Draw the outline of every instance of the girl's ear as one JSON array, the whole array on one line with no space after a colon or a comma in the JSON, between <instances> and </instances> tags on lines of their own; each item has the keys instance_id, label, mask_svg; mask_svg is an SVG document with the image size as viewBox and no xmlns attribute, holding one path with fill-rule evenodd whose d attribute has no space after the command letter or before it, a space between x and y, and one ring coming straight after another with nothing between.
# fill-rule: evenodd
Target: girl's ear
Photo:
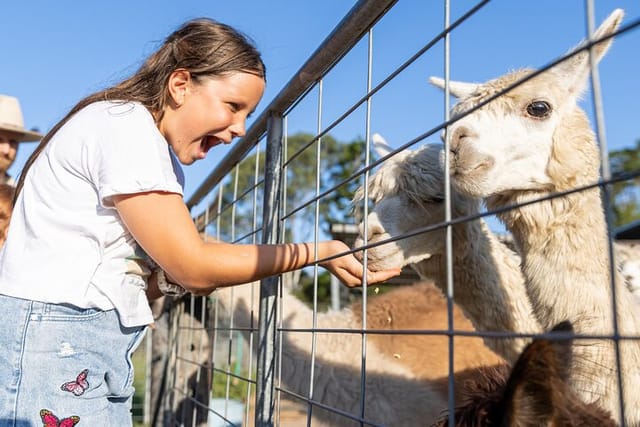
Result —
<instances>
[{"instance_id":1,"label":"girl's ear","mask_svg":"<svg viewBox=\"0 0 640 427\"><path fill-rule=\"evenodd\" d=\"M184 69L178 69L171 73L169 77L168 86L169 93L176 107L180 107L183 103L188 90L191 83L191 77L190 72Z\"/></svg>"}]
</instances>

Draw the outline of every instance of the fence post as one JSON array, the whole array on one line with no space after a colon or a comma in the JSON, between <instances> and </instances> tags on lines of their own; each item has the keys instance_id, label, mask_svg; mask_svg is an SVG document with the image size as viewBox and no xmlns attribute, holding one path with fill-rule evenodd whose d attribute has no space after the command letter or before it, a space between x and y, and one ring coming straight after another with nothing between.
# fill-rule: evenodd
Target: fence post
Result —
<instances>
[{"instance_id":1,"label":"fence post","mask_svg":"<svg viewBox=\"0 0 640 427\"><path fill-rule=\"evenodd\" d=\"M255 425L259 427L274 426L275 390L274 381L276 366L275 350L276 346L277 299L277 288L279 277L269 277L261 281L260 288L258 351L257 363ZM267 137L265 159L265 171L262 231L262 243L269 244L278 243L279 229L278 213L280 204L282 152L283 140L283 120L281 115L270 114L267 123Z\"/></svg>"}]
</instances>

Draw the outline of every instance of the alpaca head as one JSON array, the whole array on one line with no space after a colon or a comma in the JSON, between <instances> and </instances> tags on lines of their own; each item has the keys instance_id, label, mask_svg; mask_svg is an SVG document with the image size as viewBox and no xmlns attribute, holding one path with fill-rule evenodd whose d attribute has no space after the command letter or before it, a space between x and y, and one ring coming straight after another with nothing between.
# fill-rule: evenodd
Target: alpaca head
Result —
<instances>
[{"instance_id":1,"label":"alpaca head","mask_svg":"<svg viewBox=\"0 0 640 427\"><path fill-rule=\"evenodd\" d=\"M416 150L405 150L386 160L367 182L368 196L374 204L368 214L366 231L362 219L362 205L365 194L363 186L356 191L353 202L356 217L360 222L360 234L355 243L356 247L364 245L364 232L369 244L397 237L421 228L442 223L444 219L444 174L442 166L443 147L439 144L427 144ZM370 248L367 252L368 267L373 270L400 267L427 259L436 254L444 254L444 227L431 231L404 238ZM452 203L458 216L478 207L476 202L454 194ZM392 150L379 135L374 135L374 147L382 158ZM361 257L363 253L359 252L355 255Z\"/></svg>"},{"instance_id":2,"label":"alpaca head","mask_svg":"<svg viewBox=\"0 0 640 427\"><path fill-rule=\"evenodd\" d=\"M455 415L456 425L460 427L479 426L595 426L616 426L610 413L601 408L595 403L585 404L575 393L568 382L569 371L572 367L572 339L555 337L559 339L537 339L527 346L518 359L511 370L505 365L481 368L476 378L466 381L461 392L461 404L457 407ZM552 329L552 335L559 333L570 336L574 330L570 322L561 322ZM448 426L448 420L443 416L434 426Z\"/></svg>"},{"instance_id":3,"label":"alpaca head","mask_svg":"<svg viewBox=\"0 0 640 427\"><path fill-rule=\"evenodd\" d=\"M578 52L549 69L510 89L513 85L535 72L530 69L519 70L482 84L449 82L450 93L459 100L452 110L452 118L460 118L448 127L452 179L457 188L470 195L484 197L518 191L550 192L560 191L596 182L599 172L599 154L585 113L577 104L587 86L590 67L589 49L583 51L584 41L571 52ZM610 37L592 47L594 63L600 61L612 43L611 36L621 23L623 11L619 9L613 12L593 35L593 40ZM431 84L444 89L444 80L431 77ZM479 108L471 109L491 99Z\"/></svg>"}]
</instances>

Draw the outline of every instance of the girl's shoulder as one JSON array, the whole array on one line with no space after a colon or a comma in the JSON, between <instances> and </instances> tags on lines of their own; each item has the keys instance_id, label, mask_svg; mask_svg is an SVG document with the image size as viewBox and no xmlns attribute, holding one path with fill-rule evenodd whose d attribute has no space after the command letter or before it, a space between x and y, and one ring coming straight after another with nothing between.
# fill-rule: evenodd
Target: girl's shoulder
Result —
<instances>
[{"instance_id":1,"label":"girl's shoulder","mask_svg":"<svg viewBox=\"0 0 640 427\"><path fill-rule=\"evenodd\" d=\"M153 120L151 113L141 103L132 101L97 101L85 107L76 114L75 118L80 119L88 119L111 120L115 121L143 119L146 121Z\"/></svg>"},{"instance_id":2,"label":"girl's shoulder","mask_svg":"<svg viewBox=\"0 0 640 427\"><path fill-rule=\"evenodd\" d=\"M91 104L78 111L65 126L64 133L71 134L78 134L89 139L113 139L123 138L127 139L139 137L143 138L156 137L158 132L153 116L146 107L138 102L124 101L99 101Z\"/></svg>"}]
</instances>

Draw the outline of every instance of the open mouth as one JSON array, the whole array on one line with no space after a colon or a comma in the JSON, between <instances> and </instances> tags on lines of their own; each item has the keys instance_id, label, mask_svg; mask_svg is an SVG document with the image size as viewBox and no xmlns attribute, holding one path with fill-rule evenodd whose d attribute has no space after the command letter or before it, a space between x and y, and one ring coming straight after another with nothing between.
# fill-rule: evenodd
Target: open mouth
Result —
<instances>
[{"instance_id":1,"label":"open mouth","mask_svg":"<svg viewBox=\"0 0 640 427\"><path fill-rule=\"evenodd\" d=\"M211 148L222 143L222 141L218 138L214 136L210 135L206 135L201 139L200 146L201 150L200 157L203 158Z\"/></svg>"}]
</instances>

